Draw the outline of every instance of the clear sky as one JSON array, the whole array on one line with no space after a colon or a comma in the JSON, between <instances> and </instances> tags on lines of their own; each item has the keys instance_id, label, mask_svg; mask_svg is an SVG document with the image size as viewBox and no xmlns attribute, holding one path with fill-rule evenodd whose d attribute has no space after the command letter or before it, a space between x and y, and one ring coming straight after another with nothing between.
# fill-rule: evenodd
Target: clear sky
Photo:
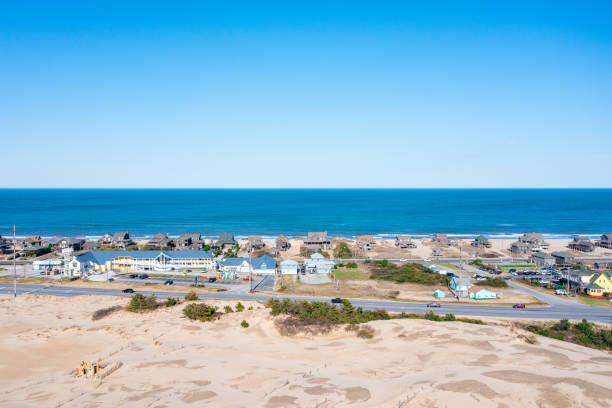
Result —
<instances>
[{"instance_id":1,"label":"clear sky","mask_svg":"<svg viewBox=\"0 0 612 408\"><path fill-rule=\"evenodd\" d=\"M0 5L0 127L2 176L0 187L612 187L612 2L512 1L496 7L490 2L337 2L293 4L289 2L101 2L23 1L3 1Z\"/></svg>"}]
</instances>

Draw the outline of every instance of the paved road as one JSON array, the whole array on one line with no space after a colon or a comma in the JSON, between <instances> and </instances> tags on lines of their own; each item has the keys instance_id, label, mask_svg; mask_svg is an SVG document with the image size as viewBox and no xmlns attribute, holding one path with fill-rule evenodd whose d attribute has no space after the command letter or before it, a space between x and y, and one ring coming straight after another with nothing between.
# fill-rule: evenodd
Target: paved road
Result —
<instances>
[{"instance_id":1,"label":"paved road","mask_svg":"<svg viewBox=\"0 0 612 408\"><path fill-rule=\"evenodd\" d=\"M452 304L433 309L437 313L452 313L456 315L493 317L502 317L536 319L562 319L579 320L583 318L590 320L612 324L612 309L584 305L562 299L555 298L551 303L551 307L529 307L523 310L516 309L506 306L479 306ZM41 284L24 284L18 286L18 294L32 293L66 297L86 295L132 296L117 289L82 288L62 286L53 286ZM349 299L355 306L370 309L382 308L392 312L423 313L429 310L424 303L416 303L376 300ZM200 298L207 299L224 299L265 301L273 296L234 292L220 292L199 294ZM169 297L183 297L185 293L155 291L140 291L146 296L154 294L161 299ZM329 301L329 298L285 296L274 296L278 298L283 298L325 301ZM9 284L0 284L0 294L13 293L13 286ZM536 291L532 295L541 298L548 295Z\"/></svg>"}]
</instances>

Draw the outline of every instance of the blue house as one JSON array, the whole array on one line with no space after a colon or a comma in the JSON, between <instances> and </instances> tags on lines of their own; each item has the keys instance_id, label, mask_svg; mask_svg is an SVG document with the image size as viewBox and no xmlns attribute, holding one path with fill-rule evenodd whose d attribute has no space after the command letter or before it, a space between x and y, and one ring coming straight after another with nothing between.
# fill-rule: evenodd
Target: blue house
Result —
<instances>
[{"instance_id":1,"label":"blue house","mask_svg":"<svg viewBox=\"0 0 612 408\"><path fill-rule=\"evenodd\" d=\"M490 299L495 299L497 298L497 294L479 286L473 286L468 290L469 294L469 298L477 300Z\"/></svg>"}]
</instances>

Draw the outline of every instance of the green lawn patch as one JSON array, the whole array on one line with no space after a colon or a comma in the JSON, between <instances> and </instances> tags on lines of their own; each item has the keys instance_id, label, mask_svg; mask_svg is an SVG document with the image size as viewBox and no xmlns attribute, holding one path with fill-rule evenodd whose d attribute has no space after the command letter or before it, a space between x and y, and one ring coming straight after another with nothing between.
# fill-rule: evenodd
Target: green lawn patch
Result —
<instances>
[{"instance_id":1,"label":"green lawn patch","mask_svg":"<svg viewBox=\"0 0 612 408\"><path fill-rule=\"evenodd\" d=\"M446 286L450 280L448 276L435 273L423 265L416 263L409 263L399 266L385 260L373 262L371 270L370 278L391 281L399 283L416 283L428 285L436 285L441 284Z\"/></svg>"},{"instance_id":2,"label":"green lawn patch","mask_svg":"<svg viewBox=\"0 0 612 408\"><path fill-rule=\"evenodd\" d=\"M343 280L364 280L368 278L368 273L360 269L356 269L345 267L340 267L332 272L335 274L336 279Z\"/></svg>"}]
</instances>

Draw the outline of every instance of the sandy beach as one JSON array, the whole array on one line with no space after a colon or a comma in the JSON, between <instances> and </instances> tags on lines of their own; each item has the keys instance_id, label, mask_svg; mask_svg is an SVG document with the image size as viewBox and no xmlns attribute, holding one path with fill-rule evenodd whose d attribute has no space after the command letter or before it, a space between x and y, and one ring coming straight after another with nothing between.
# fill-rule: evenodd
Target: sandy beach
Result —
<instances>
[{"instance_id":1,"label":"sandy beach","mask_svg":"<svg viewBox=\"0 0 612 408\"><path fill-rule=\"evenodd\" d=\"M508 324L483 326L457 322L432 322L420 320L380 321L368 323L376 332L373 339L364 340L341 328L325 335L282 336L266 308L257 303L242 302L255 310L225 315L218 321L205 323L189 321L181 315L182 305L142 314L119 311L100 320L92 320L92 314L100 308L126 304L126 299L84 296L72 298L60 298L33 295L0 300L0 405L11 407L92 407L96 406L151 407L202 406L229 407L399 407L477 406L490 407L557 407L574 406L607 407L612 403L612 354L542 337L532 346L520 337L524 333ZM122 365L102 380L75 378L71 372L83 360ZM214 303L221 307L234 303L218 301ZM251 326L245 329L239 325L243 319Z\"/></svg>"}]
</instances>

